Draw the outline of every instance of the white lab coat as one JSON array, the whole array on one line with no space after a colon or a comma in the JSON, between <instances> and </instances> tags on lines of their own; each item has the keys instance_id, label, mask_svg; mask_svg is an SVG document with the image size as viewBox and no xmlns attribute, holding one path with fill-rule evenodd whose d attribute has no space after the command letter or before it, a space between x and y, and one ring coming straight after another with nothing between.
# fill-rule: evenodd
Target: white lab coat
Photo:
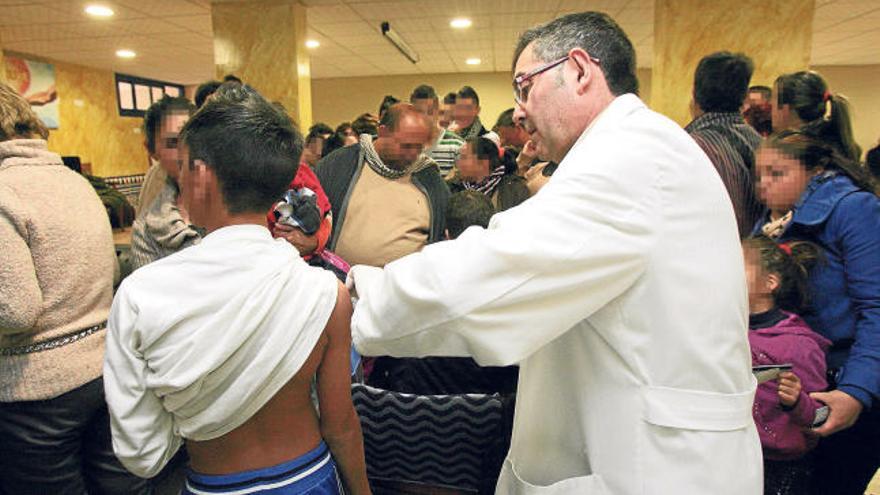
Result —
<instances>
[{"instance_id":1,"label":"white lab coat","mask_svg":"<svg viewBox=\"0 0 880 495\"><path fill-rule=\"evenodd\" d=\"M732 204L718 175L706 156L678 125L648 109L634 94L616 98L574 145L548 184L531 200L494 217L488 229L469 228L457 241L438 243L380 269L355 266L352 275L360 299L353 318L353 337L358 350L365 355L422 356L429 355L472 356L483 365L521 364L512 444L496 489L500 494L677 494L746 495L763 493L761 449L751 412L755 388L747 339L747 295L742 256Z\"/></svg>"}]
</instances>

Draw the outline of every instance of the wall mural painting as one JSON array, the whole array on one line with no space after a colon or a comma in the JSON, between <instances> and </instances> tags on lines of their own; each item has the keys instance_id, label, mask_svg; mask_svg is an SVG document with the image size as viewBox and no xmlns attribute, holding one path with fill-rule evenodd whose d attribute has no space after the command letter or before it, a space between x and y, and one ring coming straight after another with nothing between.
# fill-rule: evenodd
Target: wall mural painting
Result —
<instances>
[{"instance_id":1,"label":"wall mural painting","mask_svg":"<svg viewBox=\"0 0 880 495\"><path fill-rule=\"evenodd\" d=\"M59 103L56 87L55 68L52 64L28 60L16 56L4 55L6 70L7 82L23 96L29 103L38 116L49 129L59 129Z\"/></svg>"}]
</instances>

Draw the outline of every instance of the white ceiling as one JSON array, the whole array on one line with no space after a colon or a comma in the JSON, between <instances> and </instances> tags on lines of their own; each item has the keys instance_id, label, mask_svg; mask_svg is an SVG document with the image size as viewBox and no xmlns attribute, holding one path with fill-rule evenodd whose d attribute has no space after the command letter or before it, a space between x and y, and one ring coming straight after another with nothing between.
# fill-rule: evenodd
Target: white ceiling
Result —
<instances>
[{"instance_id":1,"label":"white ceiling","mask_svg":"<svg viewBox=\"0 0 880 495\"><path fill-rule=\"evenodd\" d=\"M399 74L507 71L517 35L527 28L565 13L589 10L604 10L619 22L636 46L639 67L651 67L653 38L653 0L301 0L308 8L308 35L322 44L312 52L311 65L314 78ZM197 83L214 77L210 0L108 0L99 2L113 7L117 15L108 20L95 20L82 13L86 0L0 0L0 44L4 49L129 74L187 84ZM880 0L817 0L812 57L813 65L847 65L880 64ZM381 34L380 21L388 21L419 54L422 60L415 65L406 60ZM465 30L452 30L448 21L457 16L471 17L474 26ZM139 55L133 60L121 60L114 55L119 48L133 49ZM477 57L483 61L479 66L465 65L466 58Z\"/></svg>"}]
</instances>

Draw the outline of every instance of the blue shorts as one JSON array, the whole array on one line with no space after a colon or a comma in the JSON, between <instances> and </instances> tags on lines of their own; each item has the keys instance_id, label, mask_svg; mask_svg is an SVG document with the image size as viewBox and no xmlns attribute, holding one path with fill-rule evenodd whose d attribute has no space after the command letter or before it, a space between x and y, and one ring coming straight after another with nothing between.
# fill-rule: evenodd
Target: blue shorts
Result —
<instances>
[{"instance_id":1,"label":"blue shorts","mask_svg":"<svg viewBox=\"0 0 880 495\"><path fill-rule=\"evenodd\" d=\"M258 494L287 495L298 494L321 495L339 495L343 493L334 462L326 444L322 441L318 447L294 460L270 467L239 473L223 475L206 475L188 471L184 488L180 495L202 495L225 494L241 495Z\"/></svg>"}]
</instances>

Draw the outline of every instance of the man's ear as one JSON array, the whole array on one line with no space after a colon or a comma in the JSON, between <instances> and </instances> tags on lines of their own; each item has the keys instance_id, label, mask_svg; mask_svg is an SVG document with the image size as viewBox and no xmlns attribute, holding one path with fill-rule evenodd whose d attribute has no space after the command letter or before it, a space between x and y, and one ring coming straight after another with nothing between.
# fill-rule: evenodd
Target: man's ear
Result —
<instances>
[{"instance_id":1,"label":"man's ear","mask_svg":"<svg viewBox=\"0 0 880 495\"><path fill-rule=\"evenodd\" d=\"M386 138L392 134L392 133L391 129L387 126L383 125L378 126L378 137L382 138L382 137Z\"/></svg>"},{"instance_id":2,"label":"man's ear","mask_svg":"<svg viewBox=\"0 0 880 495\"><path fill-rule=\"evenodd\" d=\"M564 64L573 64L576 71L575 86L576 91L580 95L584 94L592 83L593 69L591 65L590 54L581 48L575 48L569 51L569 60Z\"/></svg>"}]
</instances>

